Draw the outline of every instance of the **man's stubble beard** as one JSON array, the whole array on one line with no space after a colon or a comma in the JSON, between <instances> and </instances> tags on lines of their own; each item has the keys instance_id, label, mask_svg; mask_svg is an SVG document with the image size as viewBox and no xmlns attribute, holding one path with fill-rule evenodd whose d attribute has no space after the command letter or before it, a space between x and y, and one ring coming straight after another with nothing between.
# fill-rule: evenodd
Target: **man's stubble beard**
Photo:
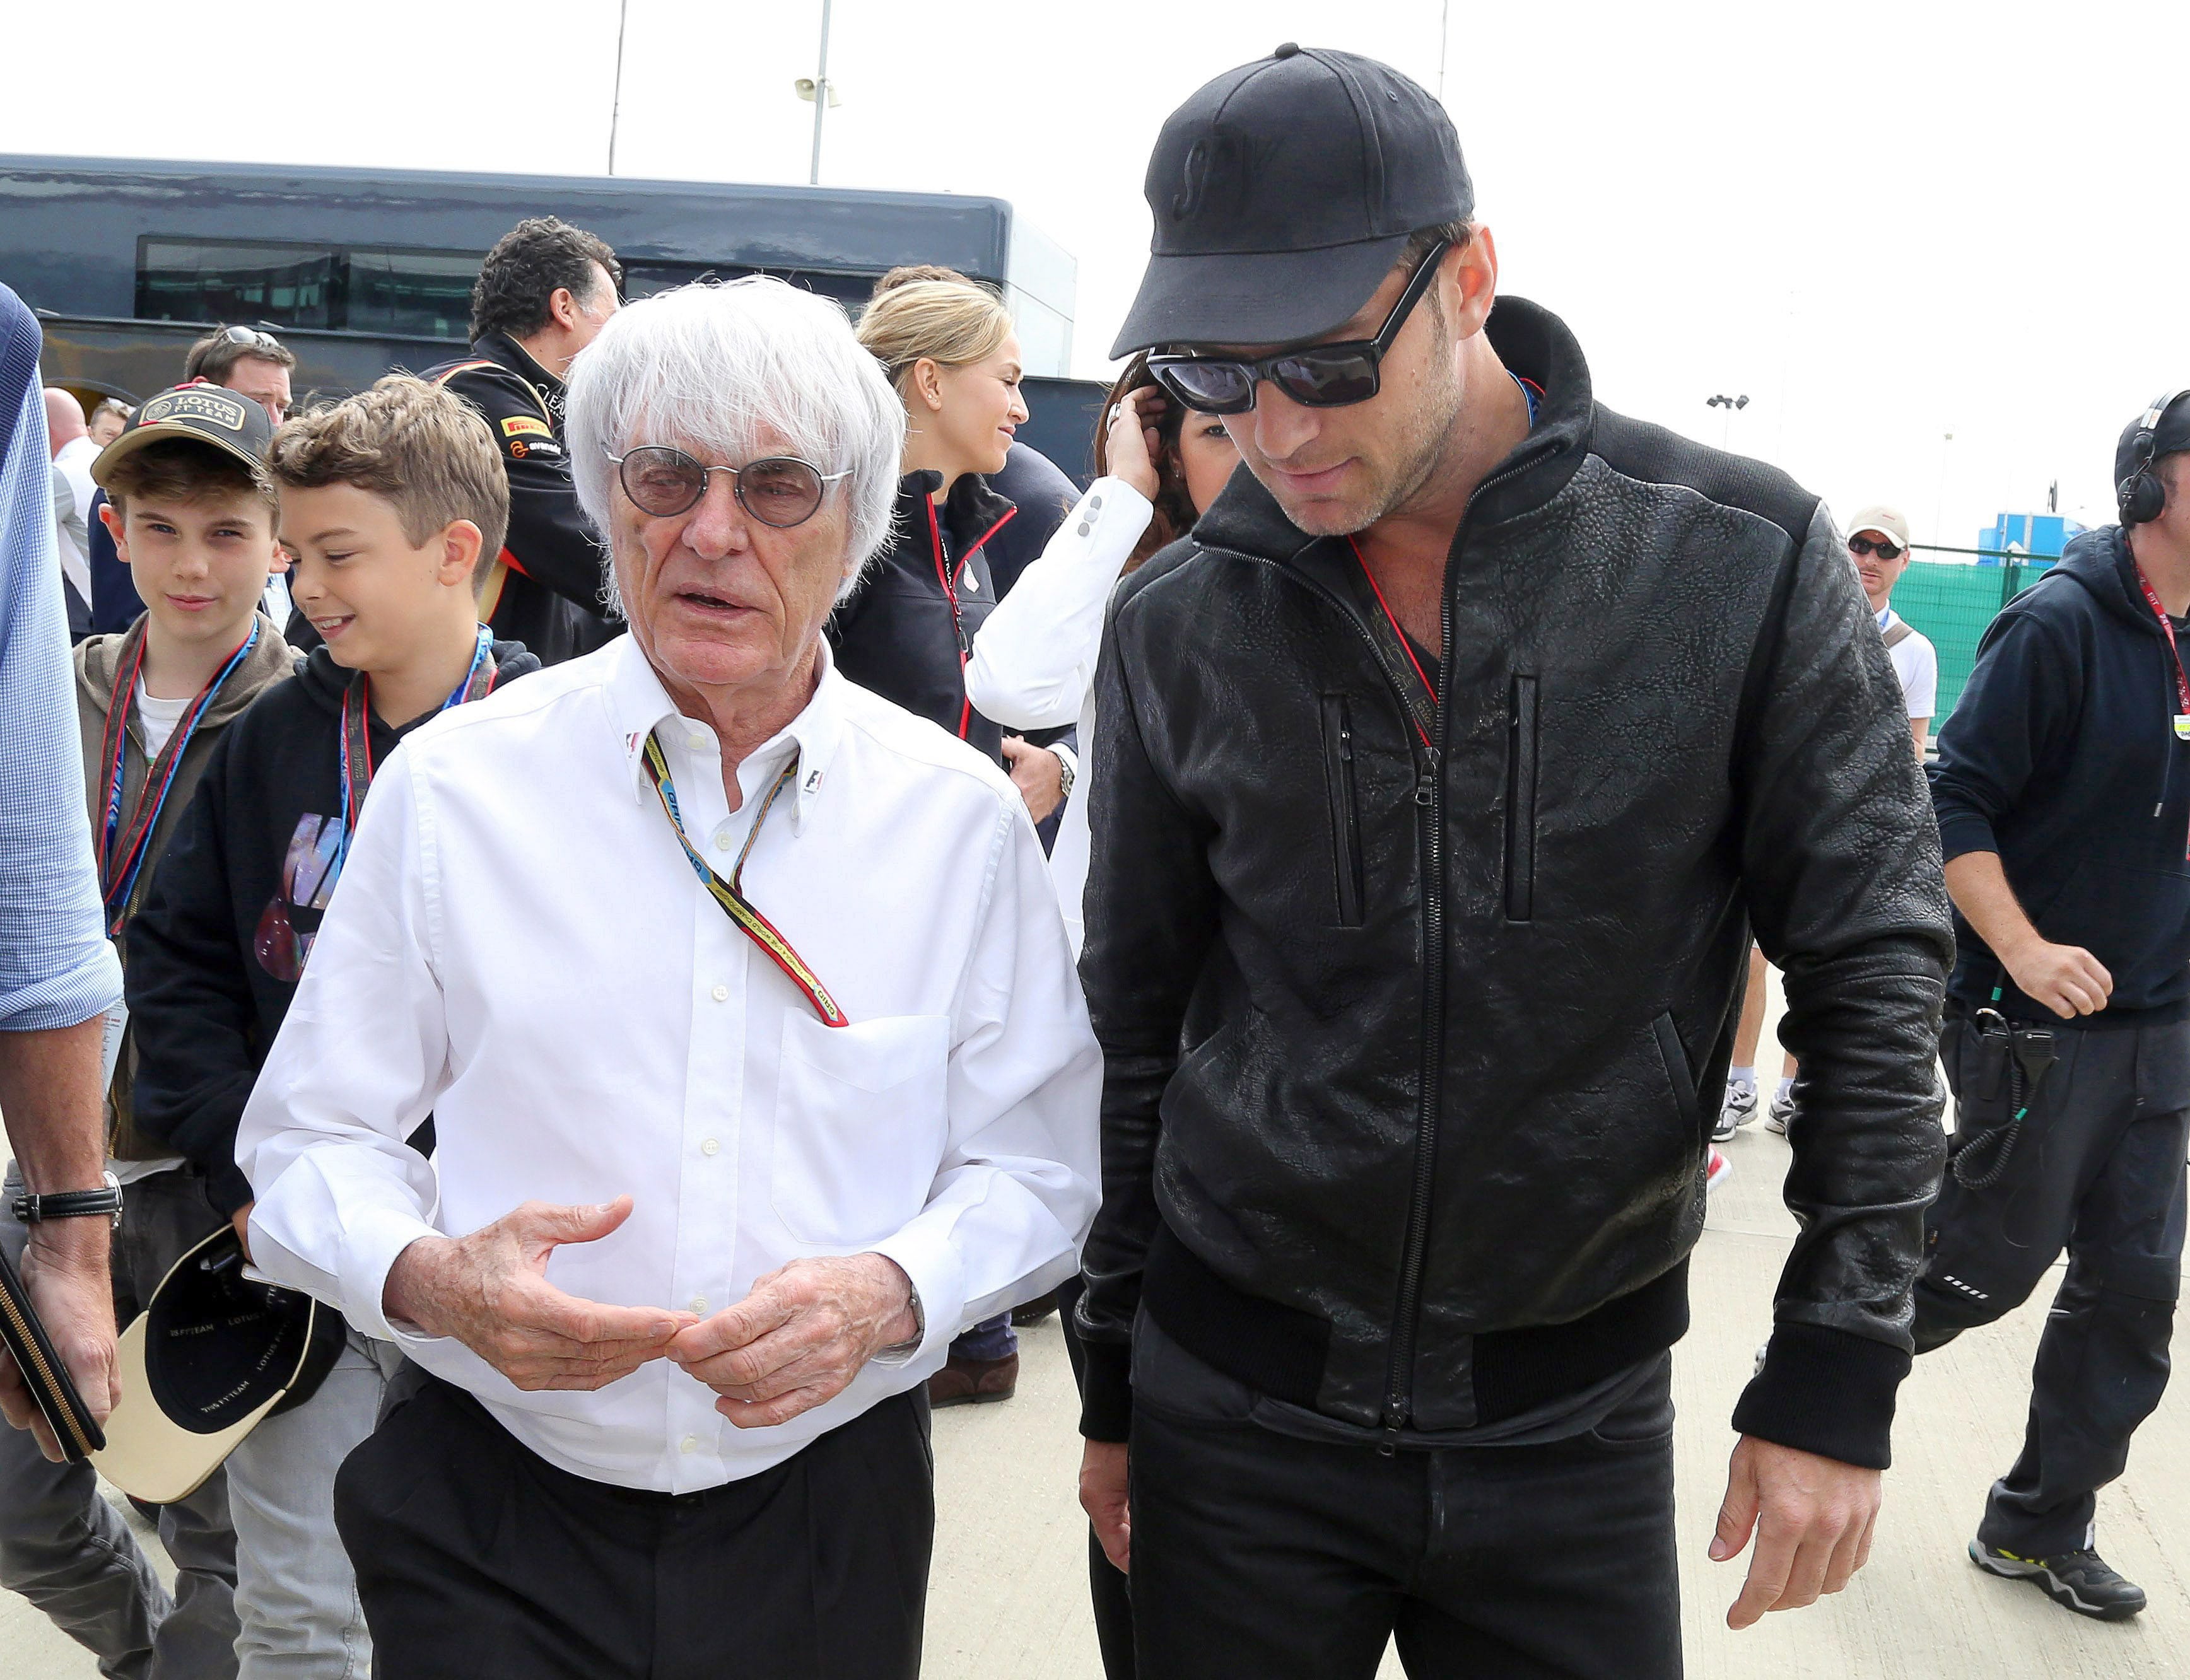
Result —
<instances>
[{"instance_id":1,"label":"man's stubble beard","mask_svg":"<svg viewBox=\"0 0 2190 1680\"><path fill-rule=\"evenodd\" d=\"M1410 506L1433 479L1452 449L1464 404L1464 383L1451 366L1450 342L1444 318L1431 298L1434 334L1430 366L1445 371L1446 377L1436 387L1423 389L1418 407L1395 427L1394 442L1402 460L1399 468L1370 484L1365 512L1336 511L1314 523L1288 512L1296 527L1310 536L1353 535ZM1364 457L1356 457L1372 475L1377 469Z\"/></svg>"}]
</instances>

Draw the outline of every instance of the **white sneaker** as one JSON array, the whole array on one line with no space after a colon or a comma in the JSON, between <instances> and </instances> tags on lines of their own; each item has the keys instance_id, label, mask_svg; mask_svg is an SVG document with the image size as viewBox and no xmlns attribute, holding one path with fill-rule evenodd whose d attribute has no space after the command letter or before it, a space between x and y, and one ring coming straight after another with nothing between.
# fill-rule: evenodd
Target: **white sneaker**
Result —
<instances>
[{"instance_id":1,"label":"white sneaker","mask_svg":"<svg viewBox=\"0 0 2190 1680\"><path fill-rule=\"evenodd\" d=\"M1768 1130L1781 1135L1786 1134L1797 1112L1797 1103L1790 1093L1774 1095L1765 1123Z\"/></svg>"},{"instance_id":2,"label":"white sneaker","mask_svg":"<svg viewBox=\"0 0 2190 1680\"><path fill-rule=\"evenodd\" d=\"M1735 1136L1739 1127L1748 1124L1755 1119L1757 1107L1757 1092L1753 1085L1729 1085L1727 1096L1711 1134L1711 1140L1716 1143L1728 1141Z\"/></svg>"}]
</instances>

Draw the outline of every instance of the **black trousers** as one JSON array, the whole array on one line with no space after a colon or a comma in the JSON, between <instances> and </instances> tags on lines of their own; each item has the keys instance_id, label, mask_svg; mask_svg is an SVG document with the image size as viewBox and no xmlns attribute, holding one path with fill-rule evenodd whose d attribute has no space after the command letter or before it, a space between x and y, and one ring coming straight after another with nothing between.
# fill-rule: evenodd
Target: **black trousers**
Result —
<instances>
[{"instance_id":1,"label":"black trousers","mask_svg":"<svg viewBox=\"0 0 2190 1680\"><path fill-rule=\"evenodd\" d=\"M1091 1523L1087 1530L1091 1606L1105 1680L1136 1680L1133 1655L1134 1641L1132 1603L1127 1576L1109 1563ZM1076 1274L1059 1287L1057 1293L1060 1321L1076 1386L1083 1384L1084 1353L1075 1324L1075 1309L1085 1287L1084 1276Z\"/></svg>"},{"instance_id":2,"label":"black trousers","mask_svg":"<svg viewBox=\"0 0 2190 1680\"><path fill-rule=\"evenodd\" d=\"M1682 1672L1669 1362L1664 1372L1590 1433L1548 1445L1410 1450L1385 1456L1372 1446L1302 1440L1251 1422L1185 1421L1136 1405L1132 1440L1132 1599L1140 1680L1371 1680L1393 1637L1409 1675L1440 1680L1676 1680Z\"/></svg>"},{"instance_id":3,"label":"black trousers","mask_svg":"<svg viewBox=\"0 0 2190 1680\"><path fill-rule=\"evenodd\" d=\"M563 1472L519 1445L468 1394L429 1377L345 1461L334 1488L336 1522L355 1569L383 1680L911 1680L918 1674L933 1521L933 1468L923 1391L887 1400L767 1472L697 1494L676 1496L622 1489Z\"/></svg>"},{"instance_id":4,"label":"black trousers","mask_svg":"<svg viewBox=\"0 0 2190 1680\"><path fill-rule=\"evenodd\" d=\"M2039 1343L2023 1449L2014 1466L1992 1489L1977 1536L1989 1544L2040 1558L2090 1545L2098 1489L2123 1473L2133 1432L2156 1406L2165 1387L2186 1228L2185 1152L2190 1140L2190 1022L2149 1028L2057 1030L2059 1059L2033 1091L2024 1130L1998 1182L1972 1191L1949 1173L1927 1220L1927 1266L1916 1287L1916 1349L1927 1352L1971 1326L1995 1321L2026 1300L2065 1245L2070 1260ZM1977 1043L1965 1021L1954 1020L1943 1037L1942 1052L1964 1117L1955 1147L1967 1147Z\"/></svg>"}]
</instances>

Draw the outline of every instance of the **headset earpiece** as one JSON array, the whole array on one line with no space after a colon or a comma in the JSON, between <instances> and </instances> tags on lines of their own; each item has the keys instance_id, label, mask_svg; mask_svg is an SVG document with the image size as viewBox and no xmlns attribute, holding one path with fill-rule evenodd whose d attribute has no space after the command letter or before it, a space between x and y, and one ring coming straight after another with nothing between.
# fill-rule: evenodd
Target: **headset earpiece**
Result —
<instances>
[{"instance_id":1,"label":"headset earpiece","mask_svg":"<svg viewBox=\"0 0 2190 1680\"><path fill-rule=\"evenodd\" d=\"M2165 507L2166 486L2150 472L2155 457L2158 428L2174 403L2190 394L2190 389L2177 389L2158 399L2143 416L2133 438L2131 472L2117 485L2117 503L2120 523L2125 527L2153 522L2160 517Z\"/></svg>"}]
</instances>

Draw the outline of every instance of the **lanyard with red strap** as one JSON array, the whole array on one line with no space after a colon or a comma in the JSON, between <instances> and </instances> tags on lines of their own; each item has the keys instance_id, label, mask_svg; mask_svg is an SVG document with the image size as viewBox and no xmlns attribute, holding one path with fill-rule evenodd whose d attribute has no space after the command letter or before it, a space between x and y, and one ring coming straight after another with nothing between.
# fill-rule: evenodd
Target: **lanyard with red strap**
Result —
<instances>
[{"instance_id":1,"label":"lanyard with red strap","mask_svg":"<svg viewBox=\"0 0 2190 1680\"><path fill-rule=\"evenodd\" d=\"M2174 624L2140 566L2136 569L2139 584L2146 602L2155 615L2170 647L2181 709L2172 720L2173 732L2178 739L2190 740L2190 675L2186 673ZM2190 861L2190 842L2186 842L2186 859Z\"/></svg>"},{"instance_id":2,"label":"lanyard with red strap","mask_svg":"<svg viewBox=\"0 0 2190 1680\"><path fill-rule=\"evenodd\" d=\"M119 662L106 719L101 760L106 772L107 796L99 853L100 882L110 938L118 935L126 919L131 897L149 855L150 840L192 737L224 684L246 659L259 638L259 625L255 620L249 633L190 704L159 754L150 762L135 808L125 824L122 817L126 724L145 659L144 625L136 629L137 644L131 658Z\"/></svg>"},{"instance_id":3,"label":"lanyard with red strap","mask_svg":"<svg viewBox=\"0 0 2190 1680\"><path fill-rule=\"evenodd\" d=\"M973 541L955 568L948 558L933 499L922 497L930 531L932 552L939 580L950 608L956 645L962 671L970 660L971 643L964 631L961 603L954 579L954 571L962 571L987 540L1016 515L1016 506L1007 511L991 527ZM972 711L970 697L962 699L956 732L962 740L969 736Z\"/></svg>"},{"instance_id":4,"label":"lanyard with red strap","mask_svg":"<svg viewBox=\"0 0 2190 1680\"><path fill-rule=\"evenodd\" d=\"M1410 719L1426 749L1435 751L1432 733L1438 702L1436 686L1429 679L1414 650L1414 647L1397 619L1353 536L1347 538L1396 643L1419 683L1419 690L1405 696Z\"/></svg>"},{"instance_id":5,"label":"lanyard with red strap","mask_svg":"<svg viewBox=\"0 0 2190 1680\"><path fill-rule=\"evenodd\" d=\"M755 942L806 998L825 1025L837 1028L851 1024L821 981L784 935L742 893L742 873L760 831L780 794L795 779L800 761L796 755L774 782L758 809L729 881L720 879L693 846L685 832L668 765L655 733L649 733L643 752L647 772L678 841L702 886L742 931Z\"/></svg>"},{"instance_id":6,"label":"lanyard with red strap","mask_svg":"<svg viewBox=\"0 0 2190 1680\"><path fill-rule=\"evenodd\" d=\"M339 784L344 827L343 855L349 835L355 834L360 807L376 771L370 743L370 677L360 670L345 689L342 704L342 741L339 759ZM442 710L477 699L493 690L498 672L491 656L492 634L489 625L478 625L474 654L465 676L438 709ZM335 869L339 872L339 853Z\"/></svg>"}]
</instances>

